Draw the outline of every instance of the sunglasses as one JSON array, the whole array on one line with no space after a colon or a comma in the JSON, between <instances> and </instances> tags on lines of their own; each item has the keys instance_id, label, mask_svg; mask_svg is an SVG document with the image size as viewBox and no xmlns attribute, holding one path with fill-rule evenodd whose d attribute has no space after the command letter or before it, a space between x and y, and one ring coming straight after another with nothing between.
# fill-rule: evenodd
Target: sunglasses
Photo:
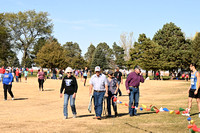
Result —
<instances>
[{"instance_id":1,"label":"sunglasses","mask_svg":"<svg viewBox=\"0 0 200 133\"><path fill-rule=\"evenodd\" d=\"M69 73L72 74L72 72L67 72L69 75Z\"/></svg>"}]
</instances>

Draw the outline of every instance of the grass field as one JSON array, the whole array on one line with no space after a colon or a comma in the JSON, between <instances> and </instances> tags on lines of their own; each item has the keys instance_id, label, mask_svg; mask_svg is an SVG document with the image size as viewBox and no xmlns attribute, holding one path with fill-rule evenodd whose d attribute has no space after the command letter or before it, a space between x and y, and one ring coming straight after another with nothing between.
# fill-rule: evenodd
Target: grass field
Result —
<instances>
[{"instance_id":1,"label":"grass field","mask_svg":"<svg viewBox=\"0 0 200 133\"><path fill-rule=\"evenodd\" d=\"M45 92L38 91L38 85L37 78L32 77L28 79L28 83L25 83L23 77L21 83L13 83L13 90L16 100L12 101L8 94L8 101L3 101L3 88L0 94L0 132L3 133L7 132L12 133L18 132L27 133L36 133L47 132L53 133L58 132L62 133L67 132L116 132L120 132L153 133L184 133L188 132L187 126L188 124L187 117L181 115L171 114L164 112L157 113L150 111L138 111L139 116L133 117L129 117L127 107L123 105L118 105L118 112L120 116L116 118L105 118L99 121L94 119L94 111L90 114L87 109L89 101L89 78L86 87L83 86L83 82L81 82L80 77L78 80L79 88L76 100L77 118L73 119L70 107L68 108L69 114L69 119L63 120L63 99L59 98L59 93L61 82L61 80L54 80L48 79L44 85ZM189 82L183 81L157 81L149 80L140 86L140 107L142 103L148 106L153 105L159 108L161 107L165 107L171 110L178 110L179 107L186 108L187 106L187 90L189 86ZM198 127L200 127L200 120L196 113L198 113L196 101L194 99L192 111L191 110L192 118ZM120 87L124 95L118 98L120 101L128 103L128 96L125 90L124 82Z\"/></svg>"}]
</instances>

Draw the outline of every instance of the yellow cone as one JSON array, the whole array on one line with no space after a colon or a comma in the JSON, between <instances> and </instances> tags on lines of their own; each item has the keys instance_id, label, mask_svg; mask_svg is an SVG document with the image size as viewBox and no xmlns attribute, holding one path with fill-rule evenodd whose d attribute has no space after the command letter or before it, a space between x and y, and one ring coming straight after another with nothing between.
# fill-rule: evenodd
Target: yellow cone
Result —
<instances>
[{"instance_id":1,"label":"yellow cone","mask_svg":"<svg viewBox=\"0 0 200 133\"><path fill-rule=\"evenodd\" d=\"M168 113L173 114L175 112L172 110Z\"/></svg>"},{"instance_id":2,"label":"yellow cone","mask_svg":"<svg viewBox=\"0 0 200 133\"><path fill-rule=\"evenodd\" d=\"M190 123L193 124L194 124L194 120L191 120Z\"/></svg>"},{"instance_id":3,"label":"yellow cone","mask_svg":"<svg viewBox=\"0 0 200 133\"><path fill-rule=\"evenodd\" d=\"M143 108L147 108L147 106L143 104L142 105Z\"/></svg>"}]
</instances>

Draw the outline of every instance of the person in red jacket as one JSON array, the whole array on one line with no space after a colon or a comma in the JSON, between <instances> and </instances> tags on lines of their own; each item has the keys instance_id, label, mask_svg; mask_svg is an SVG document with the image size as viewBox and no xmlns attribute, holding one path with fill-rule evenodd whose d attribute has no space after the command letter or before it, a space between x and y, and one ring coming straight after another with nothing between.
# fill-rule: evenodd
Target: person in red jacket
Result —
<instances>
[{"instance_id":1,"label":"person in red jacket","mask_svg":"<svg viewBox=\"0 0 200 133\"><path fill-rule=\"evenodd\" d=\"M3 65L1 69L0 67L0 83L3 79L3 76L5 72L4 66Z\"/></svg>"}]
</instances>

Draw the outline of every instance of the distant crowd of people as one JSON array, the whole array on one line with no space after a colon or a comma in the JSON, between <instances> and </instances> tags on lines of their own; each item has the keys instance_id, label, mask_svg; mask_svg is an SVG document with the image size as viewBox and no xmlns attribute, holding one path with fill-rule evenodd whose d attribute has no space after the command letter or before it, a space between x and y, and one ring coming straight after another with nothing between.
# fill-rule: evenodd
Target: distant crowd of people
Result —
<instances>
[{"instance_id":1,"label":"distant crowd of people","mask_svg":"<svg viewBox=\"0 0 200 133\"><path fill-rule=\"evenodd\" d=\"M74 70L70 67L66 68L65 70L61 69L48 69L44 71L41 67L37 72L37 77L39 85L39 91L44 91L44 82L48 79L58 79L62 80L60 91L60 98L62 98L64 93L64 104L63 109L64 119L68 119L68 102L70 98L70 104L74 119L77 113L75 103L76 95L78 88L77 78L81 76L81 81L83 81L85 86L89 74L91 78L89 82L89 96L93 97L94 103L95 115L96 113L95 119L101 120L102 116L103 106L103 102L106 96L107 102L107 110L108 114L107 117L111 117L111 105L113 106L114 114L116 118L118 116L117 107L117 103L116 99L118 95L122 97L122 93L120 89L120 84L123 84L123 76L127 75L125 83L126 90L129 96L129 103L128 107L130 116L137 116L137 112L139 101L139 89L140 83L144 83L143 75L140 67L136 65L133 72L124 73L117 67L114 72L110 70L104 73L99 66L96 66L94 73L86 67L82 70ZM14 77L16 80L16 82L21 82L22 74L24 77L27 83L28 71L30 71L32 76L34 71L27 68L20 68L6 67L6 69L3 65L0 69L0 82L3 82L4 94L4 100L7 101L7 91L14 101L14 95L12 91L12 82L14 82ZM199 74L196 69L194 65L190 65L190 70L192 71L191 76L191 85L188 91L189 95L188 111L190 111L192 104L192 98L197 98L197 102L198 106L200 112L200 90L199 91L200 81ZM163 79L164 74L163 72L157 71L155 74L157 79ZM187 74L184 73L178 76L189 81L189 77L190 79L189 73ZM91 111L88 106L88 110ZM199 118L200 116L199 112Z\"/></svg>"}]
</instances>

